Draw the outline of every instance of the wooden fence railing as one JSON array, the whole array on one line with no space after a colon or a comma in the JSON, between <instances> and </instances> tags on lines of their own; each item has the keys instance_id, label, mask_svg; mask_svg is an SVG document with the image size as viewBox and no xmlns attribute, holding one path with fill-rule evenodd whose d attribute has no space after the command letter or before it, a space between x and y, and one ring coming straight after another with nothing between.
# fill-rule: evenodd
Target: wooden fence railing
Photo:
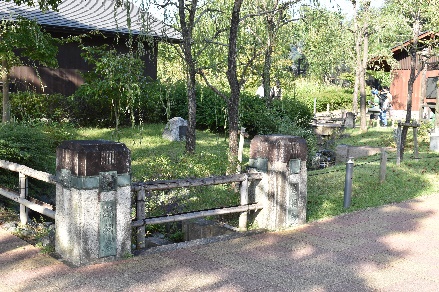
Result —
<instances>
[{"instance_id":1,"label":"wooden fence railing","mask_svg":"<svg viewBox=\"0 0 439 292\"><path fill-rule=\"evenodd\" d=\"M19 184L20 194L4 188L0 188L0 194L6 197L19 203L20 205L20 220L22 224L27 224L28 220L27 208L31 209L35 211L51 218L55 220L55 212L52 207L47 204L42 204L38 202L38 200L28 197L28 177L30 177L46 182L50 184L56 184L56 177L48 173L32 169L26 166L4 160L0 160L0 168L2 168L11 171L18 172L19 176Z\"/></svg>"},{"instance_id":2,"label":"wooden fence railing","mask_svg":"<svg viewBox=\"0 0 439 292\"><path fill-rule=\"evenodd\" d=\"M262 205L258 203L249 204L248 195L248 182L252 180L258 180L262 179L262 174L257 171L252 173L245 173L226 176L213 177L197 179L187 179L163 181L140 182L132 184L132 192L136 193L136 219L132 221L132 227L137 228L137 248L145 248L145 230L144 226L150 224L157 224L174 222L216 215L235 213L241 213L239 219L239 229L243 231L247 229L247 213L252 210L263 209ZM180 214L175 214L157 217L146 218L145 209L145 195L147 191L168 190L178 188L183 188L201 186L207 186L232 183L240 182L240 205L206 210L189 212Z\"/></svg>"},{"instance_id":3,"label":"wooden fence railing","mask_svg":"<svg viewBox=\"0 0 439 292\"><path fill-rule=\"evenodd\" d=\"M150 224L159 224L173 222L210 216L234 213L241 213L239 219L239 229L243 231L247 229L247 212L264 208L261 203L249 203L248 194L248 189L249 181L262 179L262 173L258 172L253 172L224 176L212 177L196 179L186 179L162 181L140 182L131 184L131 191L136 194L136 219L131 222L132 227L137 228L137 236L138 248L145 248L145 230L144 226ZM145 211L145 193L151 191L169 190L177 188L184 188L225 184L229 183L240 183L240 205L205 210L201 210L177 214L147 218ZM19 193L0 187L0 194L20 204L20 219L22 224L27 224L29 220L27 207L48 217L55 219L55 212L53 207L28 196L28 178L30 177L51 184L57 184L56 176L48 173L32 169L26 166L4 160L0 160L0 168L19 173Z\"/></svg>"}]
</instances>

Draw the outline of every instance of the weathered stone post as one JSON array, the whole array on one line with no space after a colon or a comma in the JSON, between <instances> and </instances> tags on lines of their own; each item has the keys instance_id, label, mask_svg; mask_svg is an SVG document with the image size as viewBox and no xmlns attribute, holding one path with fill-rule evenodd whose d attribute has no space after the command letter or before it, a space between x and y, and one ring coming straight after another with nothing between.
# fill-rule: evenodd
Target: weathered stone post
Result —
<instances>
[{"instance_id":1,"label":"weathered stone post","mask_svg":"<svg viewBox=\"0 0 439 292\"><path fill-rule=\"evenodd\" d=\"M251 141L250 148L250 157L249 166L256 169L264 174L262 180L258 181L253 181L250 189L254 194L252 199L256 202L263 204L263 209L257 212L255 220L259 228L266 228L272 230L282 229L288 227L302 224L306 222L307 182L307 170L306 166L307 148L306 142L304 138L293 136L271 135L258 135Z\"/></svg>"},{"instance_id":2,"label":"weathered stone post","mask_svg":"<svg viewBox=\"0 0 439 292\"><path fill-rule=\"evenodd\" d=\"M355 128L355 114L352 112L348 112L346 113L345 122L345 127L348 128Z\"/></svg>"},{"instance_id":3,"label":"weathered stone post","mask_svg":"<svg viewBox=\"0 0 439 292\"><path fill-rule=\"evenodd\" d=\"M435 129L430 135L430 150L434 152L439 152L439 129Z\"/></svg>"},{"instance_id":4,"label":"weathered stone post","mask_svg":"<svg viewBox=\"0 0 439 292\"><path fill-rule=\"evenodd\" d=\"M99 140L91 141L64 141L57 149L56 169L58 181L56 188L56 223L55 246L56 252L66 261L74 265L81 265L93 262L112 260L131 254L131 170L130 151L124 144L115 142Z\"/></svg>"}]
</instances>

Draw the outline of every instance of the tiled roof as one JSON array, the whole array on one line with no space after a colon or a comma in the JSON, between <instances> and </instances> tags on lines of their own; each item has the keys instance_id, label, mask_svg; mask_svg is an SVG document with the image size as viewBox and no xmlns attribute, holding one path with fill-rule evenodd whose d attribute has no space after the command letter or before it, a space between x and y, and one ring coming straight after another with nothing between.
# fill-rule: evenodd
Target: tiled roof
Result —
<instances>
[{"instance_id":1,"label":"tiled roof","mask_svg":"<svg viewBox=\"0 0 439 292\"><path fill-rule=\"evenodd\" d=\"M127 8L115 8L115 1L111 0L63 0L58 7L58 12L52 11L43 12L35 7L29 7L25 5L17 5L12 2L8 2L0 0L0 19L16 19L18 15L32 20L36 20L41 26L53 29L83 32L98 30L104 33L121 33L125 34L129 33L127 21ZM180 34L160 21L150 16L150 14L144 12L141 8L130 3L129 7L131 22L131 33L135 35L139 35L143 34L160 38L181 39Z\"/></svg>"}]
</instances>

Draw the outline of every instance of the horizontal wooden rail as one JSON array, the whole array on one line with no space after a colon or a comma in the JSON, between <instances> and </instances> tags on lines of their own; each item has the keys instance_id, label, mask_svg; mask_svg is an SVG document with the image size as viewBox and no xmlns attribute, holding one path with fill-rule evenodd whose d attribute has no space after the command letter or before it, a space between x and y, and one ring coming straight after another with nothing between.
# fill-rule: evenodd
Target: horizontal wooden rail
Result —
<instances>
[{"instance_id":1,"label":"horizontal wooden rail","mask_svg":"<svg viewBox=\"0 0 439 292\"><path fill-rule=\"evenodd\" d=\"M172 180L160 181L138 182L132 184L132 191L135 192L142 190L156 191L157 190L165 190L182 187L186 187L207 186L212 185L225 184L235 182L241 182L247 179L250 180L255 180L262 179L262 174L258 172L253 173L245 173L226 176L221 176L205 178L197 179L188 179Z\"/></svg>"},{"instance_id":2,"label":"horizontal wooden rail","mask_svg":"<svg viewBox=\"0 0 439 292\"><path fill-rule=\"evenodd\" d=\"M398 122L398 126L408 127L412 127L417 128L415 127L420 127L420 124L416 123L417 122L413 123L406 123Z\"/></svg>"},{"instance_id":3,"label":"horizontal wooden rail","mask_svg":"<svg viewBox=\"0 0 439 292\"><path fill-rule=\"evenodd\" d=\"M44 215L53 219L55 219L55 211L49 209L45 207L29 201L20 197L19 195L15 193L2 188L0 188L0 195L2 195L23 205L30 209L31 209Z\"/></svg>"},{"instance_id":4,"label":"horizontal wooden rail","mask_svg":"<svg viewBox=\"0 0 439 292\"><path fill-rule=\"evenodd\" d=\"M42 171L35 170L26 166L11 162L3 160L0 160L0 168L3 168L12 171L18 172L30 177L49 183L54 184L56 184L56 176Z\"/></svg>"},{"instance_id":5,"label":"horizontal wooden rail","mask_svg":"<svg viewBox=\"0 0 439 292\"><path fill-rule=\"evenodd\" d=\"M156 217L152 218L147 218L140 220L132 221L132 227L139 227L144 225L153 224L158 224L167 223L192 219L200 218L210 216L227 214L234 213L246 212L246 211L262 209L263 208L262 204L258 203L254 203L252 204L230 207L221 208L202 211L197 211L181 214L177 214L165 216Z\"/></svg>"}]
</instances>

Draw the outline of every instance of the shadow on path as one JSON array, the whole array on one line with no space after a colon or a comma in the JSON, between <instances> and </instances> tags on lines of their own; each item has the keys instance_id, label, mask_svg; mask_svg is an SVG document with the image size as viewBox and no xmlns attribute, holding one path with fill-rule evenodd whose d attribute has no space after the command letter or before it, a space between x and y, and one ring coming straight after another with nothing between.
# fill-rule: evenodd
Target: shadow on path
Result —
<instances>
[{"instance_id":1,"label":"shadow on path","mask_svg":"<svg viewBox=\"0 0 439 292\"><path fill-rule=\"evenodd\" d=\"M1 252L0 257L2 279L6 279L6 291L185 291L193 290L202 291L400 291L437 291L439 287L439 271L435 268L439 258L439 239L437 223L439 219L439 195L432 195L397 204L351 213L334 218L309 224L293 230L270 232L202 245L162 252L146 252L139 256L121 261L73 268L54 260L41 260L42 255L32 256L35 264L26 266L29 247L25 247L20 255L9 255L15 248L3 248L9 240L4 233L0 233Z\"/></svg>"}]
</instances>

